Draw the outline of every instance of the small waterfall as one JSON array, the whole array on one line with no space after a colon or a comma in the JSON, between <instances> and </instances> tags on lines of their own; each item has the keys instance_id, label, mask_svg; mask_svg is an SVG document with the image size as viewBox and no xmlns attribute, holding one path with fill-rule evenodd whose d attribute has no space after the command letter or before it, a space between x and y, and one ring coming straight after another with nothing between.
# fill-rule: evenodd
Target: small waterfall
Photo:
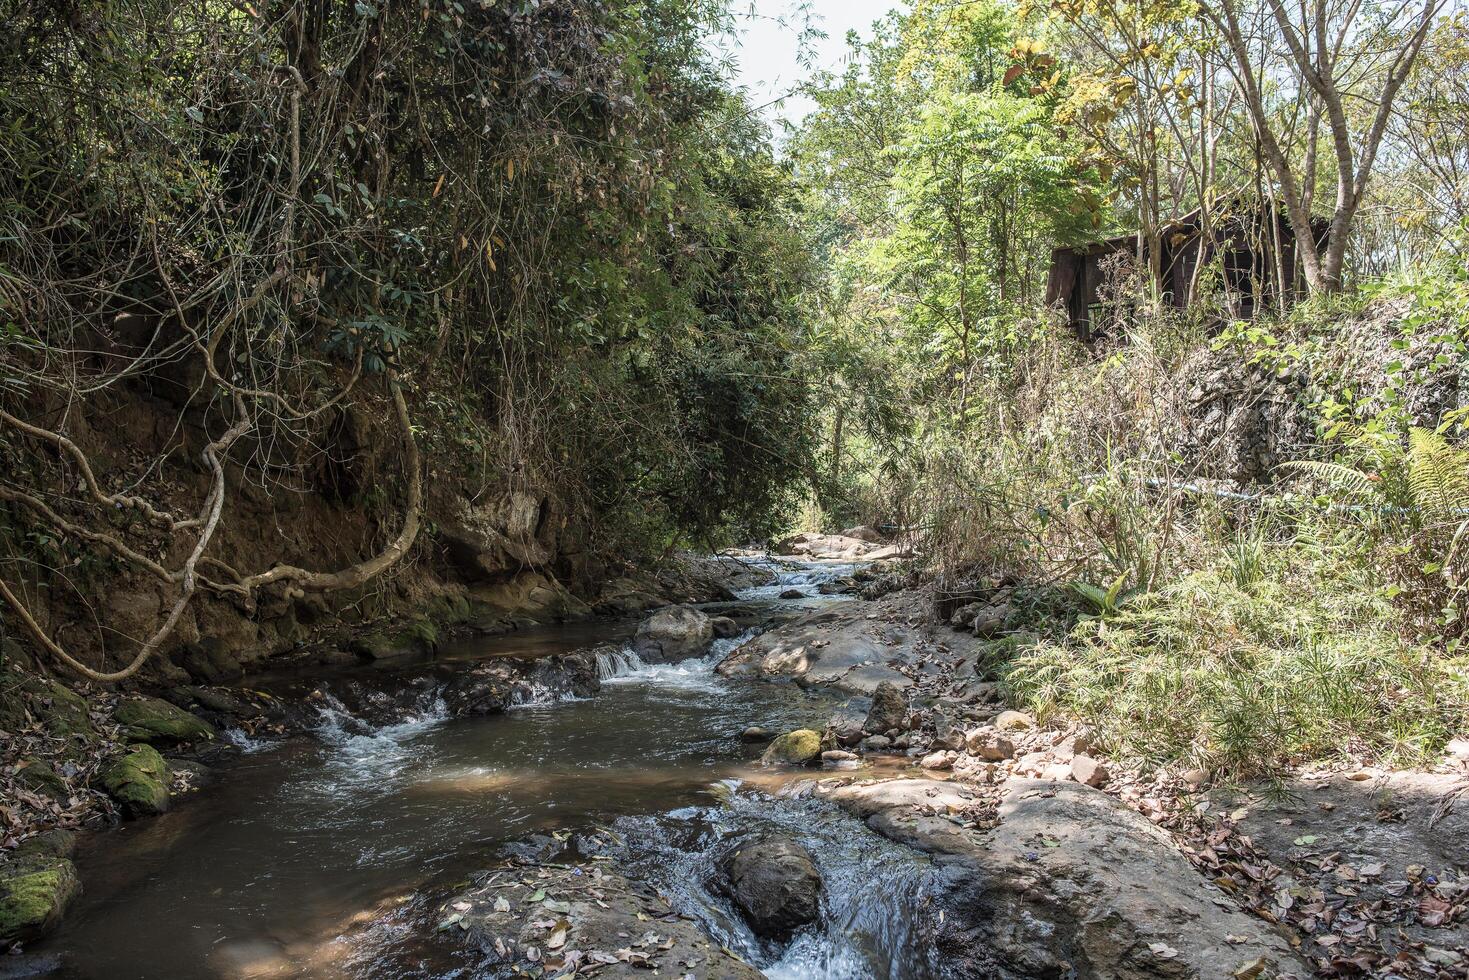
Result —
<instances>
[{"instance_id":1,"label":"small waterfall","mask_svg":"<svg viewBox=\"0 0 1469 980\"><path fill-rule=\"evenodd\" d=\"M774 580L768 584L742 590L738 593L740 598L748 600L768 600L777 598L783 593L793 589L802 590L808 597L819 595L819 589L821 585L850 576L867 563L847 562L805 562L785 564L767 560L756 564L774 574Z\"/></svg>"},{"instance_id":2,"label":"small waterfall","mask_svg":"<svg viewBox=\"0 0 1469 980\"><path fill-rule=\"evenodd\" d=\"M222 732L223 740L239 749L242 754L251 754L275 747L281 743L255 737L238 727L231 727Z\"/></svg>"},{"instance_id":3,"label":"small waterfall","mask_svg":"<svg viewBox=\"0 0 1469 980\"><path fill-rule=\"evenodd\" d=\"M599 677L604 680L627 677L647 669L648 665L631 649L625 647L619 650L608 652L597 652L596 659Z\"/></svg>"}]
</instances>

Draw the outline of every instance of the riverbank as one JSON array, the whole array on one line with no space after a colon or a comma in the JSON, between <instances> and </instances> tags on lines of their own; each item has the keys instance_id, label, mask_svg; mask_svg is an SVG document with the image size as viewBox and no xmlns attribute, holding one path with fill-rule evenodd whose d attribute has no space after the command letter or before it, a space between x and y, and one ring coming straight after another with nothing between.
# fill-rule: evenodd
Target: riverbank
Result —
<instances>
[{"instance_id":1,"label":"riverbank","mask_svg":"<svg viewBox=\"0 0 1469 980\"><path fill-rule=\"evenodd\" d=\"M1005 705L989 665L993 642L934 614L931 592L901 589L912 580L829 561L779 566L776 580L743 580L740 599L647 617L443 643L434 661L294 666L235 693L262 711L209 720L241 747L213 786L188 805L85 840L76 862L88 891L58 935L22 961L67 977L117 977L117 952L153 936L136 975L300 976L645 975L650 965L701 976L870 977L1268 977L1344 975L1355 963L1387 976L1449 977L1462 967L1463 771L1303 777L1286 803L1151 774L1103 752L1079 726L1045 726ZM809 729L808 740L770 738Z\"/></svg>"}]
</instances>

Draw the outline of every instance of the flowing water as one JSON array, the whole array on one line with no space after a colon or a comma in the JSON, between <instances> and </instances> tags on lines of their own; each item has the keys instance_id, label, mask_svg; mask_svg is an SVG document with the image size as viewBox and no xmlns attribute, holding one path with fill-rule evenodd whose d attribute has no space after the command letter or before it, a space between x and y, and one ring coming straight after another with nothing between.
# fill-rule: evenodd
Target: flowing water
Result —
<instances>
[{"instance_id":1,"label":"flowing water","mask_svg":"<svg viewBox=\"0 0 1469 980\"><path fill-rule=\"evenodd\" d=\"M698 660L648 667L629 651L602 659L603 693L592 699L526 704L501 717L448 719L431 685L390 719L349 709L330 692L353 678L322 678L321 722L315 738L268 746L253 742L219 782L170 813L93 837L78 858L86 892L60 932L40 952L62 963L57 975L90 980L167 977L466 977L482 975L469 952L433 932L436 904L474 872L495 863L507 844L541 833L609 825L627 842L620 860L634 875L656 883L719 938L777 978L919 977L932 972L912 952L903 908L916 904L926 878L924 860L882 841L851 819L810 801L774 800L755 787L770 782L750 765L759 752L738 738L750 723L778 729L822 724L834 703L790 685L729 681L714 675L713 666L741 637ZM705 885L720 841L757 827L779 827L807 843L826 877L825 921L784 948L764 947ZM541 654L621 635L604 626L506 637L457 646L452 657ZM754 599L796 587L808 589L849 569L791 569Z\"/></svg>"}]
</instances>

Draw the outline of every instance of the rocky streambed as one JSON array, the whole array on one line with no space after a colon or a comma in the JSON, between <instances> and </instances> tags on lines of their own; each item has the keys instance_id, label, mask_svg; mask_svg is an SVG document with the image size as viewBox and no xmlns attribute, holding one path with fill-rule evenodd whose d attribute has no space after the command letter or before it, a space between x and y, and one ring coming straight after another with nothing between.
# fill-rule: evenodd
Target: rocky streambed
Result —
<instances>
[{"instance_id":1,"label":"rocky streambed","mask_svg":"<svg viewBox=\"0 0 1469 980\"><path fill-rule=\"evenodd\" d=\"M68 977L384 977L627 976L831 978L1276 977L1334 975L1289 916L1268 916L1236 880L1253 873L1304 906L1315 899L1306 853L1288 880L1239 845L1234 831L1264 805L1165 795L1100 756L1081 730L1046 730L1001 704L983 663L989 637L970 622L1004 617L966 609L959 630L926 614L924 597L890 590L906 583L851 564L844 543L835 558L777 565L753 556L739 567L741 600L700 608L665 606L634 621L444 645L434 661L288 672L234 688L197 688L170 712L139 698L130 724L149 737L134 760L171 784L154 807L145 793L120 829L87 837L73 858L66 838L38 838L25 859L38 869L72 869L86 888L58 932L5 963L13 972ZM1414 921L1407 956L1453 977L1465 939L1456 914L1464 845L1449 838L1404 886L1439 914L1435 927ZM179 791L212 778L214 785L180 805ZM1356 910L1323 898L1349 929ZM1332 806L1340 823L1351 809L1349 792ZM191 719L220 738L179 729ZM1434 824L1457 828L1451 807Z\"/></svg>"}]
</instances>

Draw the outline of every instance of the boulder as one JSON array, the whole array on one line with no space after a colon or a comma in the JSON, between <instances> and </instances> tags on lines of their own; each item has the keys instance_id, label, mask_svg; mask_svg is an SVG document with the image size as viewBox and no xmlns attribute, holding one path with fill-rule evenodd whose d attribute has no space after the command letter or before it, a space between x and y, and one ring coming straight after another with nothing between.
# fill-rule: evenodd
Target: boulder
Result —
<instances>
[{"instance_id":1,"label":"boulder","mask_svg":"<svg viewBox=\"0 0 1469 980\"><path fill-rule=\"evenodd\" d=\"M1004 631L1011 617L1011 608L1007 605L987 605L978 610L970 622L970 626L975 635L986 639L994 637Z\"/></svg>"},{"instance_id":2,"label":"boulder","mask_svg":"<svg viewBox=\"0 0 1469 980\"><path fill-rule=\"evenodd\" d=\"M873 694L872 703L863 726L865 731L872 733L883 733L893 729L904 728L908 707L907 699L903 691L891 682L884 682L879 684Z\"/></svg>"},{"instance_id":3,"label":"boulder","mask_svg":"<svg viewBox=\"0 0 1469 980\"><path fill-rule=\"evenodd\" d=\"M948 624L955 629L972 629L975 617L985 605L979 602L969 602L958 607L950 615Z\"/></svg>"},{"instance_id":4,"label":"boulder","mask_svg":"<svg viewBox=\"0 0 1469 980\"><path fill-rule=\"evenodd\" d=\"M790 588L780 593L779 598L783 600L796 600L806 598L806 593L798 588Z\"/></svg>"},{"instance_id":5,"label":"boulder","mask_svg":"<svg viewBox=\"0 0 1469 980\"><path fill-rule=\"evenodd\" d=\"M709 616L698 610L685 605L676 605L659 609L640 624L632 642L632 649L647 663L675 662L707 654L714 637L714 628Z\"/></svg>"},{"instance_id":6,"label":"boulder","mask_svg":"<svg viewBox=\"0 0 1469 980\"><path fill-rule=\"evenodd\" d=\"M853 763L861 761L859 756L854 753L849 751L833 749L822 752L821 757L823 764L828 764L835 765L845 763Z\"/></svg>"},{"instance_id":7,"label":"boulder","mask_svg":"<svg viewBox=\"0 0 1469 980\"><path fill-rule=\"evenodd\" d=\"M119 805L125 816L136 817L161 814L169 808L171 769L162 756L150 745L137 745L111 762L102 772L100 777L103 788Z\"/></svg>"},{"instance_id":8,"label":"boulder","mask_svg":"<svg viewBox=\"0 0 1469 980\"><path fill-rule=\"evenodd\" d=\"M957 752L949 751L936 751L924 756L920 762L920 768L937 771L952 769L957 756Z\"/></svg>"},{"instance_id":9,"label":"boulder","mask_svg":"<svg viewBox=\"0 0 1469 980\"><path fill-rule=\"evenodd\" d=\"M437 650L438 638L438 628L430 619L422 618L399 626L377 631L353 638L348 644L348 650L363 660L372 661L431 656Z\"/></svg>"},{"instance_id":10,"label":"boulder","mask_svg":"<svg viewBox=\"0 0 1469 980\"><path fill-rule=\"evenodd\" d=\"M172 744L215 739L216 733L212 726L185 710L160 699L151 697L134 697L120 700L113 711L113 717L122 726L127 737L133 741L163 744Z\"/></svg>"},{"instance_id":11,"label":"boulder","mask_svg":"<svg viewBox=\"0 0 1469 980\"><path fill-rule=\"evenodd\" d=\"M885 735L873 735L862 740L859 747L865 752L883 752L888 750L893 747L893 741Z\"/></svg>"},{"instance_id":12,"label":"boulder","mask_svg":"<svg viewBox=\"0 0 1469 980\"><path fill-rule=\"evenodd\" d=\"M756 743L769 742L774 736L770 730L760 726L747 726L741 733L740 737L742 742L751 743Z\"/></svg>"},{"instance_id":13,"label":"boulder","mask_svg":"<svg viewBox=\"0 0 1469 980\"><path fill-rule=\"evenodd\" d=\"M80 883L72 862L65 856L29 851L23 845L10 860L0 865L0 949L35 940L52 930L60 921L67 907L80 891Z\"/></svg>"},{"instance_id":14,"label":"boulder","mask_svg":"<svg viewBox=\"0 0 1469 980\"><path fill-rule=\"evenodd\" d=\"M732 618L728 616L715 616L710 619L714 637L724 639L736 637L742 632L740 625Z\"/></svg>"},{"instance_id":15,"label":"boulder","mask_svg":"<svg viewBox=\"0 0 1469 980\"><path fill-rule=\"evenodd\" d=\"M784 939L797 929L816 920L820 912L821 877L809 852L796 841L786 836L769 834L742 843L721 861L717 887L727 894L756 934L767 938Z\"/></svg>"},{"instance_id":16,"label":"boulder","mask_svg":"<svg viewBox=\"0 0 1469 980\"><path fill-rule=\"evenodd\" d=\"M800 729L782 735L773 740L764 753L761 760L763 765L808 765L819 757L822 750L821 734L809 729Z\"/></svg>"}]
</instances>

